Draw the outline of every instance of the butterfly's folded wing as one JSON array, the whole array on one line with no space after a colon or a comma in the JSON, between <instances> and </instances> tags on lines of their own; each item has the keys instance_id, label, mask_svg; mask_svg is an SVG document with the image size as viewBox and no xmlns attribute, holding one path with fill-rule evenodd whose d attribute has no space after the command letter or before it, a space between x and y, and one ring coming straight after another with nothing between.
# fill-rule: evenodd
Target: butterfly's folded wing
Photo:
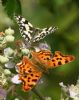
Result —
<instances>
[{"instance_id":1,"label":"butterfly's folded wing","mask_svg":"<svg viewBox=\"0 0 79 100\"><path fill-rule=\"evenodd\" d=\"M22 82L23 86L23 90L26 91L28 91L32 89L37 83L41 77L42 76L42 72L38 70L34 64L26 57L24 55L22 62L22 63L16 65L19 67L19 71L20 77L19 78Z\"/></svg>"}]
</instances>

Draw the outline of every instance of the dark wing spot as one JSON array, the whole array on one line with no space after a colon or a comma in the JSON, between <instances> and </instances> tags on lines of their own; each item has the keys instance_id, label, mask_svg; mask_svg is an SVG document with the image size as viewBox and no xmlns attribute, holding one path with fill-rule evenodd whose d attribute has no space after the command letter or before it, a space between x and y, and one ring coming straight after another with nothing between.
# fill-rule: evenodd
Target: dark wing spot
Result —
<instances>
[{"instance_id":1,"label":"dark wing spot","mask_svg":"<svg viewBox=\"0 0 79 100\"><path fill-rule=\"evenodd\" d=\"M28 77L26 76L28 75L24 75L24 78Z\"/></svg>"},{"instance_id":2,"label":"dark wing spot","mask_svg":"<svg viewBox=\"0 0 79 100\"><path fill-rule=\"evenodd\" d=\"M30 77L27 78L30 79Z\"/></svg>"},{"instance_id":3,"label":"dark wing spot","mask_svg":"<svg viewBox=\"0 0 79 100\"><path fill-rule=\"evenodd\" d=\"M47 60L50 60L50 58L47 58Z\"/></svg>"},{"instance_id":4,"label":"dark wing spot","mask_svg":"<svg viewBox=\"0 0 79 100\"><path fill-rule=\"evenodd\" d=\"M24 24L28 24L28 22L29 21L25 20Z\"/></svg>"},{"instance_id":5,"label":"dark wing spot","mask_svg":"<svg viewBox=\"0 0 79 100\"><path fill-rule=\"evenodd\" d=\"M66 60L65 59L65 63L68 63L70 61Z\"/></svg>"},{"instance_id":6,"label":"dark wing spot","mask_svg":"<svg viewBox=\"0 0 79 100\"><path fill-rule=\"evenodd\" d=\"M56 58L56 60L59 60L61 58Z\"/></svg>"},{"instance_id":7,"label":"dark wing spot","mask_svg":"<svg viewBox=\"0 0 79 100\"><path fill-rule=\"evenodd\" d=\"M54 66L57 66L55 65L57 64L53 63Z\"/></svg>"},{"instance_id":8,"label":"dark wing spot","mask_svg":"<svg viewBox=\"0 0 79 100\"><path fill-rule=\"evenodd\" d=\"M36 79L32 79L32 81L36 82L38 80Z\"/></svg>"},{"instance_id":9,"label":"dark wing spot","mask_svg":"<svg viewBox=\"0 0 79 100\"><path fill-rule=\"evenodd\" d=\"M33 71L29 70L27 71L30 73Z\"/></svg>"},{"instance_id":10,"label":"dark wing spot","mask_svg":"<svg viewBox=\"0 0 79 100\"><path fill-rule=\"evenodd\" d=\"M56 60L52 59L52 63L53 62Z\"/></svg>"},{"instance_id":11,"label":"dark wing spot","mask_svg":"<svg viewBox=\"0 0 79 100\"><path fill-rule=\"evenodd\" d=\"M30 75L33 76L33 74Z\"/></svg>"},{"instance_id":12,"label":"dark wing spot","mask_svg":"<svg viewBox=\"0 0 79 100\"><path fill-rule=\"evenodd\" d=\"M59 59L62 60L62 58Z\"/></svg>"},{"instance_id":13,"label":"dark wing spot","mask_svg":"<svg viewBox=\"0 0 79 100\"><path fill-rule=\"evenodd\" d=\"M43 56L40 57L43 58Z\"/></svg>"},{"instance_id":14,"label":"dark wing spot","mask_svg":"<svg viewBox=\"0 0 79 100\"><path fill-rule=\"evenodd\" d=\"M59 60L58 65L62 65L61 60L60 62Z\"/></svg>"},{"instance_id":15,"label":"dark wing spot","mask_svg":"<svg viewBox=\"0 0 79 100\"><path fill-rule=\"evenodd\" d=\"M33 85L31 84L29 84L29 87L33 87Z\"/></svg>"},{"instance_id":16,"label":"dark wing spot","mask_svg":"<svg viewBox=\"0 0 79 100\"><path fill-rule=\"evenodd\" d=\"M57 57L57 55L54 56Z\"/></svg>"},{"instance_id":17,"label":"dark wing spot","mask_svg":"<svg viewBox=\"0 0 79 100\"><path fill-rule=\"evenodd\" d=\"M37 74L35 77L39 77Z\"/></svg>"}]
</instances>

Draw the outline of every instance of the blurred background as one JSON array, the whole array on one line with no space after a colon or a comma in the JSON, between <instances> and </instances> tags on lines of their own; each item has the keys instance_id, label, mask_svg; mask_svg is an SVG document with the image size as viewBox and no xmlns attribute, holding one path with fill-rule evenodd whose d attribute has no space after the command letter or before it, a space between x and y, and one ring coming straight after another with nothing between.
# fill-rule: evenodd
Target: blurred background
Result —
<instances>
[{"instance_id":1,"label":"blurred background","mask_svg":"<svg viewBox=\"0 0 79 100\"><path fill-rule=\"evenodd\" d=\"M46 76L42 79L43 83L38 86L38 90L42 93L41 94L47 97L51 97L52 99L53 100L60 100L61 89L59 85L60 82L64 82L64 84L75 84L77 79L78 79L79 73L79 0L2 0L2 1L0 0L0 31L4 31L4 29L10 26L14 29L15 29L15 38L16 38L20 35L19 31L18 26L15 22L13 17L14 15L14 13L22 15L24 17L33 24L34 27L38 27L42 28L47 27L52 25L54 26L58 26L59 29L54 33L46 37L43 41L45 41L50 45L52 52L60 50L63 54L68 54L73 55L77 58L73 62L63 65L60 67L50 70L48 75L44 75ZM29 93L25 92L24 93L21 89L21 86L18 85L16 91L24 97L27 98L29 97ZM32 92L31 91L32 97L32 98L28 100L39 100L38 96L37 96ZM13 99L12 95L11 98L9 95L8 100L13 100ZM29 99L24 99L27 100Z\"/></svg>"}]
</instances>

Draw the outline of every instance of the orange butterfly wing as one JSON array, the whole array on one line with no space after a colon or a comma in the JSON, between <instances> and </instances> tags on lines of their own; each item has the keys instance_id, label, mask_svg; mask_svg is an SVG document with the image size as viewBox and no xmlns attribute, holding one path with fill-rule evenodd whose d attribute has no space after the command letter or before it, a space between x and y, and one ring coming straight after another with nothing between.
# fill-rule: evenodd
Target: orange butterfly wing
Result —
<instances>
[{"instance_id":1,"label":"orange butterfly wing","mask_svg":"<svg viewBox=\"0 0 79 100\"><path fill-rule=\"evenodd\" d=\"M32 59L30 60L25 56L23 57L22 62L21 62L17 64L18 72L20 75L19 79L22 81L23 86L23 90L28 91L32 89L37 83L43 74L43 73L40 69L40 67L38 70L39 65L43 66L45 69L46 70L50 68L53 68L59 66L57 65L62 65L70 62L74 60L75 58L74 56L70 55L65 55L61 54L61 53L60 51L56 51L54 55L52 55L50 51L46 50L42 50L38 52L32 52Z\"/></svg>"},{"instance_id":2,"label":"orange butterfly wing","mask_svg":"<svg viewBox=\"0 0 79 100\"><path fill-rule=\"evenodd\" d=\"M23 90L28 91L32 89L37 83L41 77L42 76L42 72L39 71L36 67L28 58L24 56L22 62L17 64L17 66L19 70L20 77L19 78L22 82L23 86Z\"/></svg>"},{"instance_id":3,"label":"orange butterfly wing","mask_svg":"<svg viewBox=\"0 0 79 100\"><path fill-rule=\"evenodd\" d=\"M53 55L52 55L50 51L46 50L42 50L38 52L32 52L32 56L34 60L35 61L40 64L43 65L46 69L50 68L54 68L54 67L68 63L74 60L76 58L74 56L70 55L65 55L61 54L61 52L60 51L56 51L53 57Z\"/></svg>"}]
</instances>

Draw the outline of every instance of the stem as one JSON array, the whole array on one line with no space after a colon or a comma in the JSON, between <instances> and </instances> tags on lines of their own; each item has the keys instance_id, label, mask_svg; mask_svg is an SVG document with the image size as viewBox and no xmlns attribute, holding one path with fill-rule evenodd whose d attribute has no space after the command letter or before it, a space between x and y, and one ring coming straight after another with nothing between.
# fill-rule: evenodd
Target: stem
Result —
<instances>
[{"instance_id":1,"label":"stem","mask_svg":"<svg viewBox=\"0 0 79 100\"><path fill-rule=\"evenodd\" d=\"M39 91L35 88L32 89L32 90L40 99L41 100L45 100L45 97L41 95Z\"/></svg>"},{"instance_id":2,"label":"stem","mask_svg":"<svg viewBox=\"0 0 79 100\"><path fill-rule=\"evenodd\" d=\"M13 85L7 90L7 94L10 94L8 93L12 92L12 94L16 96L22 100L24 100L24 98L15 92L15 86L17 85Z\"/></svg>"},{"instance_id":3,"label":"stem","mask_svg":"<svg viewBox=\"0 0 79 100\"><path fill-rule=\"evenodd\" d=\"M7 90L7 94L9 94L15 87L15 85L13 85Z\"/></svg>"},{"instance_id":4,"label":"stem","mask_svg":"<svg viewBox=\"0 0 79 100\"><path fill-rule=\"evenodd\" d=\"M14 95L16 96L21 100L26 100L24 98L15 92Z\"/></svg>"},{"instance_id":5,"label":"stem","mask_svg":"<svg viewBox=\"0 0 79 100\"><path fill-rule=\"evenodd\" d=\"M33 100L33 97L32 92L29 92L28 100Z\"/></svg>"}]
</instances>

